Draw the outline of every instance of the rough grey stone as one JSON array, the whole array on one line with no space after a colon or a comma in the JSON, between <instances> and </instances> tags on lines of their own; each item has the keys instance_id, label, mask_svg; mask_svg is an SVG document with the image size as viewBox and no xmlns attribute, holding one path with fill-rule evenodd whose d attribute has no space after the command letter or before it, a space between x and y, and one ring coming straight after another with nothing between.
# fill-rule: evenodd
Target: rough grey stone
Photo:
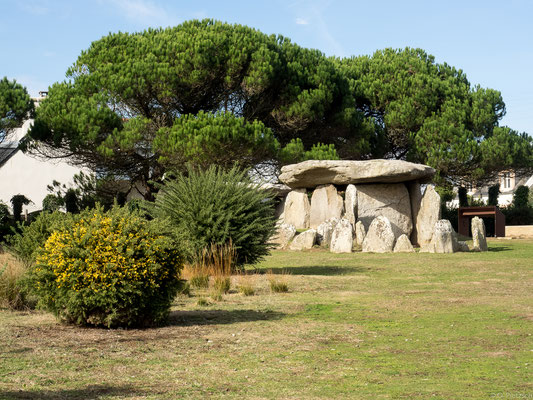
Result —
<instances>
[{"instance_id":1,"label":"rough grey stone","mask_svg":"<svg viewBox=\"0 0 533 400\"><path fill-rule=\"evenodd\" d=\"M473 217L471 223L471 228L473 240L473 251L488 251L488 248L486 238L486 232L484 222L481 218L477 217Z\"/></svg>"},{"instance_id":2,"label":"rough grey stone","mask_svg":"<svg viewBox=\"0 0 533 400\"><path fill-rule=\"evenodd\" d=\"M368 230L362 245L362 252L372 252L379 253L392 252L395 240L395 236L390 222L387 217L380 215L373 220Z\"/></svg>"},{"instance_id":3,"label":"rough grey stone","mask_svg":"<svg viewBox=\"0 0 533 400\"><path fill-rule=\"evenodd\" d=\"M280 249L285 248L288 244L294 237L296 234L296 229L293 225L287 224L278 224L276 234L272 237L271 242L275 244L276 248Z\"/></svg>"},{"instance_id":4,"label":"rough grey stone","mask_svg":"<svg viewBox=\"0 0 533 400\"><path fill-rule=\"evenodd\" d=\"M345 197L344 204L345 213L344 217L348 219L353 226L355 226L357 218L357 190L354 184L349 184L346 189L345 193Z\"/></svg>"},{"instance_id":5,"label":"rough grey stone","mask_svg":"<svg viewBox=\"0 0 533 400\"><path fill-rule=\"evenodd\" d=\"M414 252L414 249L407 235L403 234L396 240L396 243L394 247L393 252L398 253L398 252L405 253L410 253Z\"/></svg>"},{"instance_id":6,"label":"rough grey stone","mask_svg":"<svg viewBox=\"0 0 533 400\"><path fill-rule=\"evenodd\" d=\"M455 252L458 246L457 241L456 234L449 220L441 219L435 223L434 231L432 239L428 245L423 249L431 253L451 253Z\"/></svg>"},{"instance_id":7,"label":"rough grey stone","mask_svg":"<svg viewBox=\"0 0 533 400\"><path fill-rule=\"evenodd\" d=\"M432 239L436 222L440 220L441 216L440 201L440 195L435 191L434 186L428 185L425 190L420 202L417 214L413 216L413 220L416 227L414 227L414 231L416 231L416 243L422 247L424 247L429 244Z\"/></svg>"},{"instance_id":8,"label":"rough grey stone","mask_svg":"<svg viewBox=\"0 0 533 400\"><path fill-rule=\"evenodd\" d=\"M355 229L356 243L358 246L362 246L364 240L366 235L366 230L364 225L361 221L357 221L355 225Z\"/></svg>"},{"instance_id":9,"label":"rough grey stone","mask_svg":"<svg viewBox=\"0 0 533 400\"><path fill-rule=\"evenodd\" d=\"M285 206L283 214L284 216L284 223L294 225L296 229L305 229L309 228L310 205L306 190L304 189L296 189L289 192L285 200Z\"/></svg>"},{"instance_id":10,"label":"rough grey stone","mask_svg":"<svg viewBox=\"0 0 533 400\"><path fill-rule=\"evenodd\" d=\"M470 251L469 247L467 243L463 241L458 241L456 251L459 252L468 252Z\"/></svg>"},{"instance_id":11,"label":"rough grey stone","mask_svg":"<svg viewBox=\"0 0 533 400\"><path fill-rule=\"evenodd\" d=\"M332 234L330 247L330 251L336 253L351 253L353 244L353 227L349 220L343 217L337 224L334 229Z\"/></svg>"},{"instance_id":12,"label":"rough grey stone","mask_svg":"<svg viewBox=\"0 0 533 400\"><path fill-rule=\"evenodd\" d=\"M411 205L408 191L405 185L401 184L374 184L356 185L357 191L357 202L358 218L365 226L368 233L368 228L372 221L378 216L386 216L392 226L393 232L396 238L403 234L410 236L412 229Z\"/></svg>"},{"instance_id":13,"label":"rough grey stone","mask_svg":"<svg viewBox=\"0 0 533 400\"><path fill-rule=\"evenodd\" d=\"M292 188L313 188L318 185L329 184L343 185L361 183L396 183L417 180L429 181L435 173L434 169L426 165L412 163L399 160L388 160L378 159L376 160L355 161L347 160L310 160L282 167L279 180Z\"/></svg>"},{"instance_id":14,"label":"rough grey stone","mask_svg":"<svg viewBox=\"0 0 533 400\"><path fill-rule=\"evenodd\" d=\"M337 218L331 218L319 225L317 229L317 244L323 247L329 247L331 242L332 234L335 227L339 221Z\"/></svg>"},{"instance_id":15,"label":"rough grey stone","mask_svg":"<svg viewBox=\"0 0 533 400\"><path fill-rule=\"evenodd\" d=\"M338 193L334 185L326 185L322 186L319 186L314 190L311 198L310 215L310 228L316 228L323 222L331 218L336 218L340 220L343 209L343 202L342 198Z\"/></svg>"},{"instance_id":16,"label":"rough grey stone","mask_svg":"<svg viewBox=\"0 0 533 400\"><path fill-rule=\"evenodd\" d=\"M295 236L295 237L289 246L289 250L302 250L311 249L315 243L316 237L316 230L312 229L303 232Z\"/></svg>"}]
</instances>

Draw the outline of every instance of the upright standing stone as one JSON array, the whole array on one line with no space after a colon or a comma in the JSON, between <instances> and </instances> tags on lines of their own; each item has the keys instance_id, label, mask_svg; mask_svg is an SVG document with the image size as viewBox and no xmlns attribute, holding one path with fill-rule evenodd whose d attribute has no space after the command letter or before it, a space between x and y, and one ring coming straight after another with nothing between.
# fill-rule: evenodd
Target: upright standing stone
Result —
<instances>
[{"instance_id":1,"label":"upright standing stone","mask_svg":"<svg viewBox=\"0 0 533 400\"><path fill-rule=\"evenodd\" d=\"M321 186L318 186L314 191L311 198L310 217L310 228L316 228L325 221L331 218L336 218L340 219L343 209L343 201L341 196L337 193L337 189L332 185L325 185Z\"/></svg>"},{"instance_id":2,"label":"upright standing stone","mask_svg":"<svg viewBox=\"0 0 533 400\"><path fill-rule=\"evenodd\" d=\"M432 239L428 245L426 246L425 250L431 253L453 253L458 249L456 234L449 220L442 219L436 222Z\"/></svg>"},{"instance_id":3,"label":"upright standing stone","mask_svg":"<svg viewBox=\"0 0 533 400\"><path fill-rule=\"evenodd\" d=\"M277 228L276 234L272 237L271 242L276 245L276 248L280 249L285 248L288 244L294 237L296 234L296 229L293 225L285 224L279 224Z\"/></svg>"},{"instance_id":4,"label":"upright standing stone","mask_svg":"<svg viewBox=\"0 0 533 400\"><path fill-rule=\"evenodd\" d=\"M386 216L378 216L371 223L365 238L363 242L362 249L363 252L372 252L379 253L392 252L395 240L395 236L390 222Z\"/></svg>"},{"instance_id":5,"label":"upright standing stone","mask_svg":"<svg viewBox=\"0 0 533 400\"><path fill-rule=\"evenodd\" d=\"M357 221L355 225L356 244L361 247L366 236L366 230L364 225L361 221Z\"/></svg>"},{"instance_id":6,"label":"upright standing stone","mask_svg":"<svg viewBox=\"0 0 533 400\"><path fill-rule=\"evenodd\" d=\"M441 218L440 199L440 195L435 191L434 186L428 184L421 199L420 205L417 215L412 217L416 227L414 231L416 234L416 243L422 247L427 246L431 241L433 236L435 225ZM415 242L412 235L413 244Z\"/></svg>"},{"instance_id":7,"label":"upright standing stone","mask_svg":"<svg viewBox=\"0 0 533 400\"><path fill-rule=\"evenodd\" d=\"M343 217L338 223L333 231L331 240L330 251L336 253L351 253L353 244L353 227L349 220Z\"/></svg>"},{"instance_id":8,"label":"upright standing stone","mask_svg":"<svg viewBox=\"0 0 533 400\"><path fill-rule=\"evenodd\" d=\"M484 223L483 219L478 217L474 217L471 222L471 226L473 241L473 251L488 251L488 248L486 238L486 232Z\"/></svg>"},{"instance_id":9,"label":"upright standing stone","mask_svg":"<svg viewBox=\"0 0 533 400\"><path fill-rule=\"evenodd\" d=\"M414 252L414 249L407 235L403 234L397 239L393 252L398 253L398 252L405 253L410 253Z\"/></svg>"},{"instance_id":10,"label":"upright standing stone","mask_svg":"<svg viewBox=\"0 0 533 400\"><path fill-rule=\"evenodd\" d=\"M305 229L309 228L310 205L306 190L304 189L296 189L289 192L285 201L284 218L284 223L294 225L296 229Z\"/></svg>"},{"instance_id":11,"label":"upright standing stone","mask_svg":"<svg viewBox=\"0 0 533 400\"><path fill-rule=\"evenodd\" d=\"M345 194L345 200L344 204L345 212L345 218L349 220L352 225L355 226L357 218L357 190L354 184L349 184L346 189Z\"/></svg>"},{"instance_id":12,"label":"upright standing stone","mask_svg":"<svg viewBox=\"0 0 533 400\"><path fill-rule=\"evenodd\" d=\"M409 193L406 187L402 182L398 184L372 184L356 185L357 191L357 204L358 220L362 221L366 228L378 216L385 216L389 220L396 238L403 234L410 236L413 227L412 225L411 206Z\"/></svg>"},{"instance_id":13,"label":"upright standing stone","mask_svg":"<svg viewBox=\"0 0 533 400\"><path fill-rule=\"evenodd\" d=\"M297 235L293 240L289 246L289 250L298 250L311 249L315 243L316 237L316 230L312 229L303 232Z\"/></svg>"},{"instance_id":14,"label":"upright standing stone","mask_svg":"<svg viewBox=\"0 0 533 400\"><path fill-rule=\"evenodd\" d=\"M323 247L329 247L331 242L332 234L335 227L339 221L337 218L331 218L318 226L317 231L317 244Z\"/></svg>"}]
</instances>

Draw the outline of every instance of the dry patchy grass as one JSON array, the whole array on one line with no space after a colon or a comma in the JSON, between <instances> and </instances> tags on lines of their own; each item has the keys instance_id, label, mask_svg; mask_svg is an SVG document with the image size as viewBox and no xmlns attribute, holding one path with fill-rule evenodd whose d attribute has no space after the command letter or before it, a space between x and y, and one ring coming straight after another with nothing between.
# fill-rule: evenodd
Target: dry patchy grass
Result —
<instances>
[{"instance_id":1,"label":"dry patchy grass","mask_svg":"<svg viewBox=\"0 0 533 400\"><path fill-rule=\"evenodd\" d=\"M294 399L331 398L394 399L483 399L505 395L526 398L533 395L531 380L532 328L533 241L490 241L490 253L438 255L430 254L333 254L319 250L301 253L277 251L261 264L255 274L232 277L232 289L219 301L212 301L206 306L197 306L198 297L209 297L209 289L193 289L191 297L181 296L176 299L168 326L143 330L111 330L78 328L59 324L50 315L39 312L0 311L0 398L25 399L76 399L275 398ZM270 292L269 279L282 273L291 291L282 294ZM237 290L242 281L254 288L254 296L244 296Z\"/></svg>"}]
</instances>

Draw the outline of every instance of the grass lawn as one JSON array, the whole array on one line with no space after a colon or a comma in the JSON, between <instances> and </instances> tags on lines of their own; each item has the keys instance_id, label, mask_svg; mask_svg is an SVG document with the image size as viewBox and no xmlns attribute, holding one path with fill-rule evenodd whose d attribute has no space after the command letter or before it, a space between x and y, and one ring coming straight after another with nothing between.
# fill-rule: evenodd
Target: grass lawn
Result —
<instances>
[{"instance_id":1,"label":"grass lawn","mask_svg":"<svg viewBox=\"0 0 533 400\"><path fill-rule=\"evenodd\" d=\"M490 251L486 253L430 254L333 254L320 250L305 252L275 252L258 267L262 271L271 270L289 284L289 293L270 293L267 274L258 274L248 278L257 290L255 296L243 296L235 290L220 301L213 301L206 292L193 291L192 297L179 297L174 305L169 326L156 329L130 330L85 329L62 325L47 313L0 311L0 399L167 399L196 398L303 399L506 399L533 398L533 240L495 240L489 242ZM207 298L210 305L198 306L200 296Z\"/></svg>"}]
</instances>

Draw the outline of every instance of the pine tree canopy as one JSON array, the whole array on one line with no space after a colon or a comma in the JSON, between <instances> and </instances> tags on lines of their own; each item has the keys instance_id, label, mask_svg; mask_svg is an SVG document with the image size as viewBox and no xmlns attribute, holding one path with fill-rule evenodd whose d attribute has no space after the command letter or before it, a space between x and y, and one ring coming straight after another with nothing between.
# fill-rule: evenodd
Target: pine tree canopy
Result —
<instances>
[{"instance_id":1,"label":"pine tree canopy","mask_svg":"<svg viewBox=\"0 0 533 400\"><path fill-rule=\"evenodd\" d=\"M500 92L471 85L462 71L446 64L436 64L434 57L419 49L407 48L403 50L387 49L375 52L373 56L354 57L337 61L338 65L350 81L350 88L359 109L364 111L366 116L374 118L381 130L381 150L383 156L428 164L436 168L441 179L455 181L468 180L472 182L493 178L494 174L506 168L533 169L533 148L531 140L527 135L518 133L508 128L499 127L498 123L505 113L505 106Z\"/></svg>"},{"instance_id":2,"label":"pine tree canopy","mask_svg":"<svg viewBox=\"0 0 533 400\"><path fill-rule=\"evenodd\" d=\"M418 49L377 51L373 56L342 59L327 58L319 51L302 48L283 36L267 35L249 27L210 20L193 20L172 28L147 30L139 33L113 33L92 43L67 71L67 80L53 85L39 109L26 146L47 156L70 157L71 161L104 174L125 177L150 187L149 181L158 181L168 168L181 169L188 163L204 167L212 164L228 166L236 161L246 168L265 163L284 164L309 158L336 159L396 158L429 164L437 169L442 179L453 180L465 179L478 180L505 168L532 169L533 147L529 136L497 126L506 110L500 92L471 85L463 72L448 65L436 63L433 57Z\"/></svg>"},{"instance_id":3,"label":"pine tree canopy","mask_svg":"<svg viewBox=\"0 0 533 400\"><path fill-rule=\"evenodd\" d=\"M27 91L22 85L18 84L15 80L11 81L5 77L0 80L0 143L8 139L9 136L15 128L20 127L24 121L33 113L34 107L33 103Z\"/></svg>"}]
</instances>

